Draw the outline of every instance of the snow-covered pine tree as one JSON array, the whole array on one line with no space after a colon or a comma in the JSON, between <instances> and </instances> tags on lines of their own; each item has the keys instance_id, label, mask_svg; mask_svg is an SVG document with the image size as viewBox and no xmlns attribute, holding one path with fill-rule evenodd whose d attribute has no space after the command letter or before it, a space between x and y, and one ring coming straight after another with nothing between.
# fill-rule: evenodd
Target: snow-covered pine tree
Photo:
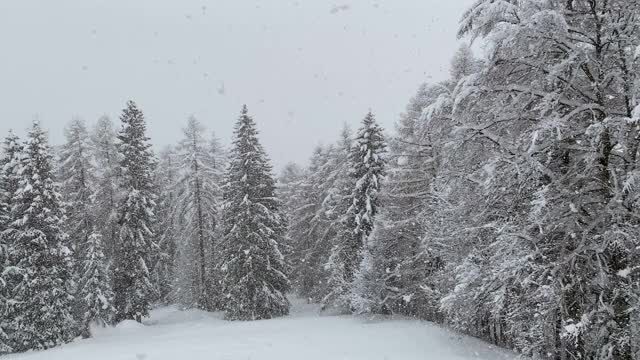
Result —
<instances>
[{"instance_id":1,"label":"snow-covered pine tree","mask_svg":"<svg viewBox=\"0 0 640 360\"><path fill-rule=\"evenodd\" d=\"M195 117L190 117L183 131L185 137L180 141L177 151L179 178L176 186L177 194L175 206L176 211L180 218L180 227L178 261L180 266L177 270L178 281L183 289L188 290L189 294L183 294L182 301L185 305L205 309L212 309L212 304L216 303L214 289L209 288L213 283L209 280L212 275L208 265L213 263L215 234L217 229L219 205L221 201L221 189L223 173L222 163L216 150L212 151L211 144L205 137L206 129Z\"/></svg>"},{"instance_id":2,"label":"snow-covered pine tree","mask_svg":"<svg viewBox=\"0 0 640 360\"><path fill-rule=\"evenodd\" d=\"M19 187L19 179L18 172L20 164L23 147L18 136L17 137L11 130L8 135L4 140L2 150L0 154L0 241L2 238L2 234L8 227L12 221L11 216L11 210L13 206L14 195ZM0 251L5 248L0 246Z\"/></svg>"},{"instance_id":3,"label":"snow-covered pine tree","mask_svg":"<svg viewBox=\"0 0 640 360\"><path fill-rule=\"evenodd\" d=\"M9 337L11 330L11 325L9 321L9 310L12 284L9 280L10 275L18 268L9 268L9 252L11 244L8 231L9 225L13 222L11 210L13 206L15 195L19 187L19 172L23 147L18 137L11 130L3 142L2 152L0 154L0 354L13 352Z\"/></svg>"},{"instance_id":4,"label":"snow-covered pine tree","mask_svg":"<svg viewBox=\"0 0 640 360\"><path fill-rule=\"evenodd\" d=\"M107 266L107 260L104 254L100 233L92 232L85 243L81 246L81 253L83 257L80 268L81 277L80 277L77 289L76 296L82 304L82 315L80 319L82 336L87 337L91 336L90 329L90 325L105 327L114 323L115 310L113 306L113 299L114 295L111 286L111 282Z\"/></svg>"},{"instance_id":5,"label":"snow-covered pine tree","mask_svg":"<svg viewBox=\"0 0 640 360\"><path fill-rule=\"evenodd\" d=\"M225 180L223 191L224 206L222 223L223 231L219 268L222 273L222 291L227 318L234 320L248 320L267 319L288 314L290 305L285 294L290 288L285 261L279 249L279 245L284 239L285 226L280 209L280 203L275 194L275 186L268 158L258 140L258 133L253 120L248 114L247 107L243 106L241 114L235 126L233 146L230 158L230 164Z\"/></svg>"},{"instance_id":6,"label":"snow-covered pine tree","mask_svg":"<svg viewBox=\"0 0 640 360\"><path fill-rule=\"evenodd\" d=\"M153 242L154 234L151 230L155 221L155 187L153 183L153 172L156 162L146 132L146 125L143 114L133 101L129 101L121 116L122 127L118 134L118 149L121 155L120 167L122 171L121 191L125 194L118 207L119 241L114 270L114 285L116 316L116 321L131 319L139 322L147 315L155 293L148 264L157 251L157 245Z\"/></svg>"},{"instance_id":7,"label":"snow-covered pine tree","mask_svg":"<svg viewBox=\"0 0 640 360\"><path fill-rule=\"evenodd\" d=\"M9 248L9 266L17 269L9 276L11 304L7 315L10 344L14 351L23 351L35 349L47 349L69 341L75 333L75 324L72 314L73 297L71 293L73 286L71 253L66 244L66 235L62 229L64 216L59 193L53 175L53 157L50 152L45 131L40 128L39 122L34 122L25 145L20 167L19 187L14 196L9 227L5 232L11 244Z\"/></svg>"},{"instance_id":8,"label":"snow-covered pine tree","mask_svg":"<svg viewBox=\"0 0 640 360\"><path fill-rule=\"evenodd\" d=\"M106 256L110 264L113 263L118 239L117 206L120 200L120 195L118 187L120 180L119 176L120 172L119 166L120 156L116 146L117 138L115 127L111 119L106 115L99 118L92 130L91 137L91 147L93 151L93 157L95 161L95 195L94 204L95 222L96 230L101 234Z\"/></svg>"},{"instance_id":9,"label":"snow-covered pine tree","mask_svg":"<svg viewBox=\"0 0 640 360\"><path fill-rule=\"evenodd\" d=\"M351 236L345 237L341 254L345 265L345 281L352 282L351 295L351 308L357 311L363 311L361 298L376 296L365 289L373 289L365 282L374 281L370 272L371 259L368 239L374 228L375 220L381 206L379 196L382 182L386 174L386 161L384 156L387 151L387 146L382 129L376 122L373 114L369 112L363 120L362 125L359 129L350 152L349 161L352 167L350 175L355 180L355 185L352 195L352 204L347 213L346 222L347 228L352 232Z\"/></svg>"},{"instance_id":10,"label":"snow-covered pine tree","mask_svg":"<svg viewBox=\"0 0 640 360\"><path fill-rule=\"evenodd\" d=\"M365 117L354 141L350 155L350 162L353 167L350 176L356 180L356 184L353 195L353 204L351 210L355 215L355 226L354 231L366 244L366 239L372 231L379 206L379 194L382 182L386 174L386 161L383 155L388 151L382 128L376 122L373 114L369 112Z\"/></svg>"},{"instance_id":11,"label":"snow-covered pine tree","mask_svg":"<svg viewBox=\"0 0 640 360\"><path fill-rule=\"evenodd\" d=\"M368 247L355 283L354 301L358 303L357 310L364 312L386 312L399 313L437 321L439 302L438 290L433 286L430 275L440 270L442 263L438 256L434 255L424 238L426 233L423 218L432 215L425 212L432 200L429 195L435 177L432 144L425 134L426 125L423 121L423 110L431 103L437 101L440 86L434 87L423 84L411 100L396 126L396 136L391 141L390 161L384 190L380 195L384 205L376 220L375 229L370 238Z\"/></svg>"},{"instance_id":12,"label":"snow-covered pine tree","mask_svg":"<svg viewBox=\"0 0 640 360\"><path fill-rule=\"evenodd\" d=\"M0 156L0 231L6 229L11 221L10 216L12 205L12 197L18 188L18 184L17 169L19 165L23 147L18 136L11 130L3 142L3 147Z\"/></svg>"}]
</instances>

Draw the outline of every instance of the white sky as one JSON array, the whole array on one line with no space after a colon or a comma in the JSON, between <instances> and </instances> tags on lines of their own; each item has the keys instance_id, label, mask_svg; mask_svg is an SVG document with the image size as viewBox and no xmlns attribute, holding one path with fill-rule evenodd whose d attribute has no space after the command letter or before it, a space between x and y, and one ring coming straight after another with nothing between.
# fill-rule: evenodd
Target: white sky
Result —
<instances>
[{"instance_id":1,"label":"white sky","mask_svg":"<svg viewBox=\"0 0 640 360\"><path fill-rule=\"evenodd\" d=\"M192 113L227 144L242 103L246 103L261 132L261 139L278 169L291 160L304 164L316 144L336 141L344 121L355 127L370 108L388 132L421 82L442 80L447 76L449 60L459 45L455 35L462 12L475 0L346 0L337 2L317 0L40 0L0 0L0 137L13 127L20 135L36 116L49 131L52 142L57 145L63 141L63 126L75 115L93 123L101 114L108 114L117 123L119 114L128 98L136 101L148 120L149 134L157 148L177 141L188 116Z\"/></svg>"}]
</instances>

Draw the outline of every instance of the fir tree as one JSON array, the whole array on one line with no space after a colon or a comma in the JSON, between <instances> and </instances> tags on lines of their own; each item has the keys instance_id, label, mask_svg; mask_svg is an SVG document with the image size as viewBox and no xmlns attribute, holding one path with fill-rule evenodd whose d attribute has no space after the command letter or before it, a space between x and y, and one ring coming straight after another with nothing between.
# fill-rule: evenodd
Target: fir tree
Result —
<instances>
[{"instance_id":1,"label":"fir tree","mask_svg":"<svg viewBox=\"0 0 640 360\"><path fill-rule=\"evenodd\" d=\"M155 199L153 179L155 160L146 133L146 126L143 114L132 101L129 101L121 116L122 127L118 135L118 149L121 155L120 166L123 172L121 186L125 195L119 206L119 241L114 270L114 284L116 317L117 321L131 319L140 322L147 314L155 294L148 265L158 247L154 244L152 228L155 220Z\"/></svg>"},{"instance_id":2,"label":"fir tree","mask_svg":"<svg viewBox=\"0 0 640 360\"><path fill-rule=\"evenodd\" d=\"M331 256L330 261L333 269L330 280L333 287L333 297L341 307L347 304L352 285L366 249L367 239L373 230L375 218L379 210L379 192L381 183L385 175L385 161L383 156L386 151L386 145L381 127L378 126L372 113L370 111L365 117L350 150L348 161L350 168L349 178L352 185L350 196L343 198L349 205L341 220L341 224Z\"/></svg>"},{"instance_id":3,"label":"fir tree","mask_svg":"<svg viewBox=\"0 0 640 360\"><path fill-rule=\"evenodd\" d=\"M18 188L18 184L17 169L19 165L23 147L18 137L11 130L9 134L4 140L0 161L0 231L5 230L11 221L10 215L12 206L12 199Z\"/></svg>"},{"instance_id":4,"label":"fir tree","mask_svg":"<svg viewBox=\"0 0 640 360\"><path fill-rule=\"evenodd\" d=\"M371 235L354 285L352 301L357 312L392 313L399 313L435 321L439 319L439 294L433 283L432 276L442 268L442 261L433 253L425 239L425 217L430 218L432 214L426 212L433 199L428 196L435 176L432 146L425 135L426 124L422 120L422 110L437 98L439 91L434 91L434 87L422 85L415 96L411 100L396 126L397 137L392 138L390 159L396 160L388 164L388 175L385 180L385 186L379 197L384 205L376 218L374 231Z\"/></svg>"},{"instance_id":5,"label":"fir tree","mask_svg":"<svg viewBox=\"0 0 640 360\"><path fill-rule=\"evenodd\" d=\"M12 352L9 336L11 330L11 326L8 316L11 294L11 283L9 277L17 268L13 267L9 268L9 252L11 244L8 229L13 220L11 210L13 206L15 195L19 187L19 181L18 172L20 165L23 148L18 137L11 131L4 141L0 161L0 354Z\"/></svg>"},{"instance_id":6,"label":"fir tree","mask_svg":"<svg viewBox=\"0 0 640 360\"><path fill-rule=\"evenodd\" d=\"M275 196L275 188L268 159L257 137L258 133L253 120L248 114L245 105L235 127L234 134L235 138L223 190L224 210L222 225L223 231L219 268L222 273L222 290L227 319L246 320L266 319L288 314L290 304L285 296L290 287L285 261L279 249L284 237L285 226L280 210L280 203Z\"/></svg>"},{"instance_id":7,"label":"fir tree","mask_svg":"<svg viewBox=\"0 0 640 360\"><path fill-rule=\"evenodd\" d=\"M9 250L9 266L14 269L9 279L9 290L12 303L7 313L10 343L14 351L24 351L34 349L46 349L69 341L74 334L75 326L72 314L73 297L71 293L73 287L71 253L66 244L66 235L62 229L64 217L59 193L53 177L53 160L47 141L46 134L35 121L29 133L20 166L19 188L14 195L11 217L12 221L5 233L11 243Z\"/></svg>"},{"instance_id":8,"label":"fir tree","mask_svg":"<svg viewBox=\"0 0 640 360\"><path fill-rule=\"evenodd\" d=\"M348 211L350 215L347 222L352 226L357 243L350 244L353 251L347 258L353 258L355 253L365 245L369 236L373 230L375 218L380 208L379 195L382 182L386 173L384 155L387 146L384 139L383 131L375 121L374 115L370 111L364 119L362 126L358 132L349 158L352 169L351 177L355 179L355 188L352 195L353 203ZM347 265L351 274L353 270L353 265L350 261ZM353 276L348 274L347 279Z\"/></svg>"},{"instance_id":9,"label":"fir tree","mask_svg":"<svg viewBox=\"0 0 640 360\"><path fill-rule=\"evenodd\" d=\"M4 141L0 159L0 241L2 240L2 234L9 226L12 221L11 211L16 193L19 187L19 171L23 147L18 137L11 131ZM8 243L0 242L0 256L3 251L6 252Z\"/></svg>"},{"instance_id":10,"label":"fir tree","mask_svg":"<svg viewBox=\"0 0 640 360\"><path fill-rule=\"evenodd\" d=\"M113 324L115 310L113 307L113 293L106 260L104 253L100 234L93 232L82 246L83 259L80 267L81 275L76 296L82 304L82 312L81 323L83 336L87 337L91 335L89 329L92 324L103 327Z\"/></svg>"}]
</instances>

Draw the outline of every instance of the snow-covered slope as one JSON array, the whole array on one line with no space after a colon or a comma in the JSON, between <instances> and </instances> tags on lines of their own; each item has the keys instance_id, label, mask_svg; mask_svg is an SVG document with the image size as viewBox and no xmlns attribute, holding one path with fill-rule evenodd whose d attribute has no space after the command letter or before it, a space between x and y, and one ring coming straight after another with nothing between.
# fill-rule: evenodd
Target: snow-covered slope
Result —
<instances>
[{"instance_id":1,"label":"snow-covered slope","mask_svg":"<svg viewBox=\"0 0 640 360\"><path fill-rule=\"evenodd\" d=\"M410 320L393 320L378 318L356 318L348 316L319 316L315 306L296 302L289 317L272 320L249 322L230 322L222 320L220 315L197 311L181 311L173 307L157 309L145 325L129 322L121 323L117 328L96 330L93 339L81 340L52 350L8 356L6 360L206 360L361 360L468 360L503 360L516 358L514 354L497 349L478 340L458 335L429 323Z\"/></svg>"}]
</instances>

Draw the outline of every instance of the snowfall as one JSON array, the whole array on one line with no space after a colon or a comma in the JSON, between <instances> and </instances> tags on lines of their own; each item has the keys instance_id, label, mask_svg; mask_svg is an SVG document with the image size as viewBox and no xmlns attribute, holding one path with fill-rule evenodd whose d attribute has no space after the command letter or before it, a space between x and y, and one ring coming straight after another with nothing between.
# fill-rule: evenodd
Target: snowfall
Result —
<instances>
[{"instance_id":1,"label":"snowfall","mask_svg":"<svg viewBox=\"0 0 640 360\"><path fill-rule=\"evenodd\" d=\"M300 300L292 300L293 304L290 316L278 319L248 322L231 322L223 320L221 314L194 310L182 311L175 307L165 307L154 310L149 319L142 324L130 321L123 322L114 328L94 329L93 338L81 340L50 350L6 356L3 360L197 360L366 360L468 360L501 360L518 358L515 354L502 350L478 340L461 335L428 322L385 317L361 317L321 314L317 305L309 305Z\"/></svg>"}]
</instances>

